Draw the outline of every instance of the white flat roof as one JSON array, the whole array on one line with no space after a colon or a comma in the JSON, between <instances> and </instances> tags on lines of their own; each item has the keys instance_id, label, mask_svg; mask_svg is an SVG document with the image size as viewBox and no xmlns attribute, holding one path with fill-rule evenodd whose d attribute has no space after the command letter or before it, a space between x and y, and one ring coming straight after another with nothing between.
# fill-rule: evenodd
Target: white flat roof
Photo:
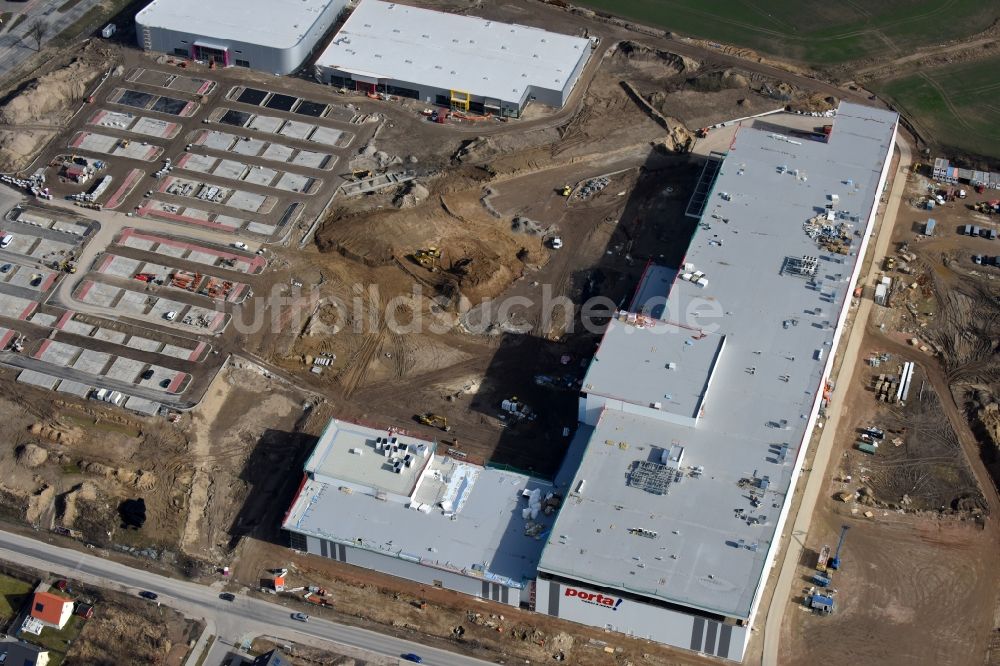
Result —
<instances>
[{"instance_id":1,"label":"white flat roof","mask_svg":"<svg viewBox=\"0 0 1000 666\"><path fill-rule=\"evenodd\" d=\"M324 482L331 483L342 481L405 496L411 496L422 473L429 463L435 448L435 443L384 430L380 430L336 419L327 425L305 467L305 471ZM379 440L386 442L391 439L397 450L388 454L384 446L380 452L376 444ZM396 466L395 461L403 459L410 455L409 465Z\"/></svg>"},{"instance_id":2,"label":"white flat roof","mask_svg":"<svg viewBox=\"0 0 1000 666\"><path fill-rule=\"evenodd\" d=\"M766 560L791 491L798 454L809 432L810 416L819 398L839 319L854 286L851 281L872 209L880 199L880 178L892 147L898 115L892 112L846 103L840 106L829 143L794 138L763 129L740 128L724 162L684 261L707 273L708 284L702 288L678 275L671 288L671 317L684 315L687 325L724 334L726 341L700 420L692 427L606 409L595 427L539 565L540 570L732 617L750 618L755 595L766 574ZM614 320L594 362L586 380L642 392L671 390L674 376L663 371L663 363L675 357L666 341L653 350L616 331L621 325ZM836 254L819 246L813 235L846 235L848 254ZM803 225L833 200L837 219L819 229ZM806 256L818 259L812 276L791 273L788 262ZM672 469L660 453L683 446L683 459ZM682 307L698 298L719 305L703 312ZM607 360L614 359L615 373L608 373Z\"/></svg>"},{"instance_id":3,"label":"white flat roof","mask_svg":"<svg viewBox=\"0 0 1000 666\"><path fill-rule=\"evenodd\" d=\"M590 40L546 31L542 29L441 12L377 0L362 0L317 62L321 66L381 79L391 79L446 90L464 91L473 95L511 102L519 102L528 86L557 90L563 90L581 59L589 56Z\"/></svg>"},{"instance_id":4,"label":"white flat roof","mask_svg":"<svg viewBox=\"0 0 1000 666\"><path fill-rule=\"evenodd\" d=\"M542 501L552 491L551 485L519 474L481 467L441 456L433 456L417 494L409 504L381 500L369 494L345 491L335 483L312 478L304 483L283 524L284 529L471 576L480 577L516 587L535 577L546 533L551 527L552 517L541 510L532 518L521 515L529 506L528 493L537 489Z\"/></svg>"},{"instance_id":5,"label":"white flat roof","mask_svg":"<svg viewBox=\"0 0 1000 666\"><path fill-rule=\"evenodd\" d=\"M289 48L298 44L334 0L298 0L282 2L278 0L154 0L136 15L136 22L142 26L176 31L212 39L237 41L275 48Z\"/></svg>"}]
</instances>

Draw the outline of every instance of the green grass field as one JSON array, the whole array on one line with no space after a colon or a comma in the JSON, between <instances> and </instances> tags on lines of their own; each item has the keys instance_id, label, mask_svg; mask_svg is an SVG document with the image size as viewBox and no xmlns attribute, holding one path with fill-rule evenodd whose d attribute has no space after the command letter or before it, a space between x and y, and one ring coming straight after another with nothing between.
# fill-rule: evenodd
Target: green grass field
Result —
<instances>
[{"instance_id":1,"label":"green grass field","mask_svg":"<svg viewBox=\"0 0 1000 666\"><path fill-rule=\"evenodd\" d=\"M1 574L0 575L0 621L5 622L11 619L21 607L30 595L35 586L32 583L24 581Z\"/></svg>"},{"instance_id":2,"label":"green grass field","mask_svg":"<svg viewBox=\"0 0 1000 666\"><path fill-rule=\"evenodd\" d=\"M898 56L907 54L915 47L939 43L973 34L984 29L1000 16L1000 3L977 0L880 0L876 2L861 0L718 0L709 4L699 0L579 0L579 4L683 34L751 48L760 52L819 65L836 64L871 56Z\"/></svg>"},{"instance_id":3,"label":"green grass field","mask_svg":"<svg viewBox=\"0 0 1000 666\"><path fill-rule=\"evenodd\" d=\"M877 82L870 86L882 96L893 101L898 109L913 122L926 140L974 154L1000 158L1000 79L1000 57L981 61L938 68L900 78Z\"/></svg>"}]
</instances>

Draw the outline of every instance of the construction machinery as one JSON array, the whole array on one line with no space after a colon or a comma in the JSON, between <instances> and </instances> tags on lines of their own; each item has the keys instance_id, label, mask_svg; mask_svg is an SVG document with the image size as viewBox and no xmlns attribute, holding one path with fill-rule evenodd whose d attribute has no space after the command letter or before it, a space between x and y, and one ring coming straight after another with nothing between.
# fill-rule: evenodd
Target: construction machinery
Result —
<instances>
[{"instance_id":1,"label":"construction machinery","mask_svg":"<svg viewBox=\"0 0 1000 666\"><path fill-rule=\"evenodd\" d=\"M570 197L573 191L573 187L567 184L562 187L560 191L561 196L566 197Z\"/></svg>"},{"instance_id":2,"label":"construction machinery","mask_svg":"<svg viewBox=\"0 0 1000 666\"><path fill-rule=\"evenodd\" d=\"M156 275L151 273L144 273L140 272L135 274L134 278L139 281L148 283L152 282L156 279Z\"/></svg>"},{"instance_id":3,"label":"construction machinery","mask_svg":"<svg viewBox=\"0 0 1000 666\"><path fill-rule=\"evenodd\" d=\"M829 564L829 568L835 570L839 570L841 563L840 553L848 530L849 530L849 526L843 524L841 531L837 547L833 557L830 558Z\"/></svg>"},{"instance_id":4,"label":"construction machinery","mask_svg":"<svg viewBox=\"0 0 1000 666\"><path fill-rule=\"evenodd\" d=\"M446 417L430 412L417 415L417 421L421 424L438 428L445 432L449 432L451 430Z\"/></svg>"},{"instance_id":5,"label":"construction machinery","mask_svg":"<svg viewBox=\"0 0 1000 666\"><path fill-rule=\"evenodd\" d=\"M709 130L710 129L706 127L697 129L695 133L696 138L703 138L707 137Z\"/></svg>"},{"instance_id":6,"label":"construction machinery","mask_svg":"<svg viewBox=\"0 0 1000 666\"><path fill-rule=\"evenodd\" d=\"M428 269L432 272L436 272L441 258L441 251L435 247L428 247L430 248L416 250L412 255L413 260L421 266Z\"/></svg>"},{"instance_id":7,"label":"construction machinery","mask_svg":"<svg viewBox=\"0 0 1000 666\"><path fill-rule=\"evenodd\" d=\"M370 169L353 169L351 175L354 180L362 180L370 178L374 175L373 171Z\"/></svg>"},{"instance_id":8,"label":"construction machinery","mask_svg":"<svg viewBox=\"0 0 1000 666\"><path fill-rule=\"evenodd\" d=\"M819 553L816 568L820 572L824 572L828 570L828 566L831 550L830 545L824 545Z\"/></svg>"},{"instance_id":9,"label":"construction machinery","mask_svg":"<svg viewBox=\"0 0 1000 666\"><path fill-rule=\"evenodd\" d=\"M814 592L806 596L806 602L808 607L812 610L822 615L832 614L834 610L835 604L834 600L832 596L822 594Z\"/></svg>"}]
</instances>

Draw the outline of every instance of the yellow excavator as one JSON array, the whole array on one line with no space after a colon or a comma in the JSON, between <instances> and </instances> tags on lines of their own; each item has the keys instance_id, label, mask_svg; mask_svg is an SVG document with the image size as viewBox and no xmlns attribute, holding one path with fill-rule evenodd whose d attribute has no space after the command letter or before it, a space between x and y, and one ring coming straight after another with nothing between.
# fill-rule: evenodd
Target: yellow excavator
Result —
<instances>
[{"instance_id":1,"label":"yellow excavator","mask_svg":"<svg viewBox=\"0 0 1000 666\"><path fill-rule=\"evenodd\" d=\"M451 430L446 417L429 412L417 415L417 421L422 424L438 428L445 432L449 432Z\"/></svg>"},{"instance_id":2,"label":"yellow excavator","mask_svg":"<svg viewBox=\"0 0 1000 666\"><path fill-rule=\"evenodd\" d=\"M430 248L416 250L412 255L413 260L421 266L433 272L437 272L439 262L441 257L441 253L439 249L435 247L428 247Z\"/></svg>"},{"instance_id":3,"label":"yellow excavator","mask_svg":"<svg viewBox=\"0 0 1000 666\"><path fill-rule=\"evenodd\" d=\"M561 196L565 197L569 197L572 193L573 189L571 185L564 185L560 191Z\"/></svg>"}]
</instances>

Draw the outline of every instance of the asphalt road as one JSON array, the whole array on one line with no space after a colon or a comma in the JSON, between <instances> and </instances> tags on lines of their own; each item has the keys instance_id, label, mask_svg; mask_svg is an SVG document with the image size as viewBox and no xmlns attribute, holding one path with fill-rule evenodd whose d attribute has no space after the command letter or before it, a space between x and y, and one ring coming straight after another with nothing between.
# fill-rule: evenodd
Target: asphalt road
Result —
<instances>
[{"instance_id":1,"label":"asphalt road","mask_svg":"<svg viewBox=\"0 0 1000 666\"><path fill-rule=\"evenodd\" d=\"M41 541L6 532L0 531L0 559L21 565L47 570L53 574L108 588L120 589L135 594L144 589L159 594L158 602L194 618L204 618L208 625L205 636L212 634L233 643L248 635L267 635L290 641L314 643L318 640L330 642L333 650L340 644L391 657L410 652L420 655L426 664L438 666L481 666L488 662L384 635L364 629L343 625L313 617L305 624L291 619L291 613L302 609L298 606L292 608L240 595L234 603L219 599L219 590L146 572L97 556L58 547ZM191 663L198 658L205 640L201 640L193 653Z\"/></svg>"},{"instance_id":2,"label":"asphalt road","mask_svg":"<svg viewBox=\"0 0 1000 666\"><path fill-rule=\"evenodd\" d=\"M4 79L29 58L37 53L36 43L29 33L36 21L46 25L46 31L42 43L42 48L53 38L83 16L89 9L97 4L100 0L81 0L65 13L57 10L65 4L65 0L31 0L27 2L0 2L0 12L14 12L8 23L0 27L0 82ZM27 14L27 18L23 20L11 31L10 27L17 19L17 14Z\"/></svg>"}]
</instances>

